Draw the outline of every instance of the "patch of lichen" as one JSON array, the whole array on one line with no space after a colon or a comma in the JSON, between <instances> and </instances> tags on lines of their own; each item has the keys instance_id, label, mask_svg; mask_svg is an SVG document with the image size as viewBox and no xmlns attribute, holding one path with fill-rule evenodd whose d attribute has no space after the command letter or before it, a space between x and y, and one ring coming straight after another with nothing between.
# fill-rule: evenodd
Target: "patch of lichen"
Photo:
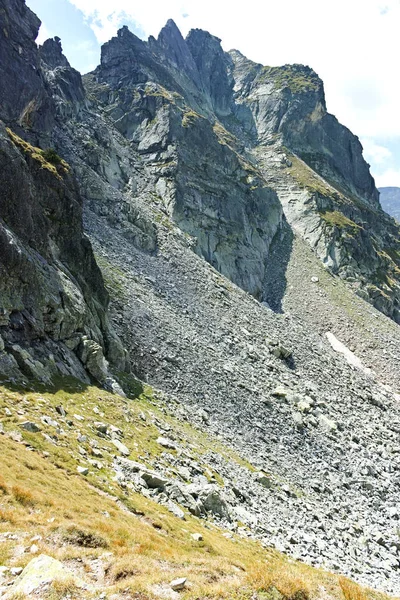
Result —
<instances>
[{"instance_id":1,"label":"patch of lichen","mask_svg":"<svg viewBox=\"0 0 400 600\"><path fill-rule=\"evenodd\" d=\"M62 175L68 173L69 169L69 165L52 150L50 149L43 150L28 143L13 132L10 128L6 128L7 134L15 146L26 155L28 155L34 160L39 163L40 167L48 171L60 179Z\"/></svg>"},{"instance_id":2,"label":"patch of lichen","mask_svg":"<svg viewBox=\"0 0 400 600\"><path fill-rule=\"evenodd\" d=\"M195 124L195 123L198 119L202 118L202 116L193 110L192 111L191 109L184 112L182 118L182 126L186 128L191 126Z\"/></svg>"},{"instance_id":3,"label":"patch of lichen","mask_svg":"<svg viewBox=\"0 0 400 600\"><path fill-rule=\"evenodd\" d=\"M302 160L285 149L283 148L289 155L291 166L287 168L287 172L293 177L294 177L300 186L313 192L321 194L322 196L331 198L341 203L346 202L346 198L334 188L328 184L311 168Z\"/></svg>"},{"instance_id":4,"label":"patch of lichen","mask_svg":"<svg viewBox=\"0 0 400 600\"><path fill-rule=\"evenodd\" d=\"M351 230L353 234L356 234L362 227L344 215L342 212L335 210L331 211L328 210L324 211L319 211L320 216L325 222L327 225L341 229Z\"/></svg>"},{"instance_id":5,"label":"patch of lichen","mask_svg":"<svg viewBox=\"0 0 400 600\"><path fill-rule=\"evenodd\" d=\"M102 272L103 277L106 287L110 294L120 299L124 299L126 295L123 281L125 276L123 272L111 263L107 261L105 257L98 254L95 254L96 261Z\"/></svg>"},{"instance_id":6,"label":"patch of lichen","mask_svg":"<svg viewBox=\"0 0 400 600\"><path fill-rule=\"evenodd\" d=\"M217 137L220 144L226 145L233 148L237 145L237 141L235 137L229 132L217 121L213 124L213 130Z\"/></svg>"},{"instance_id":7,"label":"patch of lichen","mask_svg":"<svg viewBox=\"0 0 400 600\"><path fill-rule=\"evenodd\" d=\"M400 264L400 246L399 248L391 247L387 247L382 250L383 255L384 254L390 260L397 265L398 264Z\"/></svg>"},{"instance_id":8,"label":"patch of lichen","mask_svg":"<svg viewBox=\"0 0 400 600\"><path fill-rule=\"evenodd\" d=\"M293 64L295 65L286 65L279 67L264 67L260 75L260 81L270 81L274 84L275 90L288 88L293 94L317 91L321 85L321 81L316 73L307 66Z\"/></svg>"}]
</instances>

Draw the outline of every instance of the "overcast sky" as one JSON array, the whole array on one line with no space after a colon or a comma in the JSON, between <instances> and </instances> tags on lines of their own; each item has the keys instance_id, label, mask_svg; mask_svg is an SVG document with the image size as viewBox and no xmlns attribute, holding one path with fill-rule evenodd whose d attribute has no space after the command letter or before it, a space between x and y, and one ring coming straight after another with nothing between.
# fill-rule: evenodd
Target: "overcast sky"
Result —
<instances>
[{"instance_id":1,"label":"overcast sky","mask_svg":"<svg viewBox=\"0 0 400 600\"><path fill-rule=\"evenodd\" d=\"M101 44L110 39L124 23L135 33L146 40L150 34L156 36L167 20L173 18L184 35L192 28L202 28L219 37L225 50L236 48L252 60L267 65L279 65L287 63L300 63L310 65L324 81L328 110L360 137L364 147L364 155L370 164L378 186L400 186L399 50L400 12L400 0L248 0L238 3L225 0L102 0L27 0L27 4L36 12L43 22L38 41L57 35L61 37L65 54L73 66L82 72L87 72L98 64Z\"/></svg>"}]
</instances>

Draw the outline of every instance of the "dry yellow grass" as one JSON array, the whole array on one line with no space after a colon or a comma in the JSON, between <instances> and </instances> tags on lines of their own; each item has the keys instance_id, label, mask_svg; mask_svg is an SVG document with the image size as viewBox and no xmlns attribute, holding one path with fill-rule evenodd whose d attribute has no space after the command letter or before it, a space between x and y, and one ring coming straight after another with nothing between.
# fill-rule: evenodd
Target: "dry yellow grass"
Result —
<instances>
[{"instance_id":1,"label":"dry yellow grass","mask_svg":"<svg viewBox=\"0 0 400 600\"><path fill-rule=\"evenodd\" d=\"M1 437L0 473L0 534L5 531L17 534L18 539L0 545L0 563L10 566L25 566L32 557L28 552L20 553L21 544L27 546L31 537L40 535L39 551L65 562L68 567L80 558L81 571L77 574L95 585L96 593L78 591L61 583L53 585L48 599L97 597L102 588L123 598L153 599L175 577L188 577L188 588L180 594L181 600L229 599L300 600L319 598L343 600L383 600L385 596L368 591L345 579L294 561L275 551L263 549L260 544L237 536L228 540L219 528L189 515L185 521L177 519L165 508L138 494L122 490L112 481L112 471L104 469L86 479L76 474L76 435L70 434L59 439L66 445L58 447L47 442L42 435L23 432L25 445L14 441L6 435ZM38 422L41 413L51 414L51 408L62 402L71 414L78 413L86 416L80 427L84 433L94 406L105 413L100 419L124 427L124 441L132 450L134 458L148 455L157 450L154 440L155 430L148 418L145 422L135 417L139 411L152 412L174 424L173 418L142 397L133 402L116 397L94 388L51 394L22 393L3 389L0 393L0 406L23 407L24 417ZM105 571L104 579L97 581L92 577L93 563L100 559ZM18 428L18 415L4 419L6 433ZM185 434L195 442L197 434L185 425ZM201 533L203 541L197 542L192 539L192 533ZM123 419L129 405L130 424Z\"/></svg>"}]
</instances>

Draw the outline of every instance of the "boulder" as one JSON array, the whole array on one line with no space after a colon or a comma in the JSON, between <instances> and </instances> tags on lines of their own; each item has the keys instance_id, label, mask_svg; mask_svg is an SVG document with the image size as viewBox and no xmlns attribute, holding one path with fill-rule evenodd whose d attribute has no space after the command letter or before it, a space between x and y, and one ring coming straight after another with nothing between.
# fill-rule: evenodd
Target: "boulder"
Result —
<instances>
[{"instance_id":1,"label":"boulder","mask_svg":"<svg viewBox=\"0 0 400 600\"><path fill-rule=\"evenodd\" d=\"M62 563L49 556L43 554L31 560L14 583L8 592L3 596L4 600L10 600L19 596L28 597L36 596L55 581L70 580L72 579L77 587L84 588L84 583L80 580L70 571L65 568Z\"/></svg>"}]
</instances>

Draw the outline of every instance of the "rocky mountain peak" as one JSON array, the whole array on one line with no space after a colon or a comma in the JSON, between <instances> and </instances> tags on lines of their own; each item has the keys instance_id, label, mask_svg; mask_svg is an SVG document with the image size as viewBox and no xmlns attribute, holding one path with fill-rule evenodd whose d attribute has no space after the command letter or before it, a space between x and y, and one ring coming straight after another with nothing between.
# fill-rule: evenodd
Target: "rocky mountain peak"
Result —
<instances>
[{"instance_id":1,"label":"rocky mountain peak","mask_svg":"<svg viewBox=\"0 0 400 600\"><path fill-rule=\"evenodd\" d=\"M56 37L48 39L39 47L40 56L43 61L52 69L59 67L63 67L70 68L70 65L66 57L64 56L61 43L61 39L56 36Z\"/></svg>"},{"instance_id":2,"label":"rocky mountain peak","mask_svg":"<svg viewBox=\"0 0 400 600\"><path fill-rule=\"evenodd\" d=\"M230 60L228 55L223 51L220 39L201 29L192 29L187 36L186 41L198 69L203 87L210 99L215 113L221 116L231 114L232 92L233 82L229 76L227 66Z\"/></svg>"},{"instance_id":3,"label":"rocky mountain peak","mask_svg":"<svg viewBox=\"0 0 400 600\"><path fill-rule=\"evenodd\" d=\"M163 61L167 59L173 67L180 69L194 82L197 87L201 86L200 76L196 65L190 50L179 29L173 20L169 19L166 24L160 32L157 41L157 52Z\"/></svg>"}]
</instances>

